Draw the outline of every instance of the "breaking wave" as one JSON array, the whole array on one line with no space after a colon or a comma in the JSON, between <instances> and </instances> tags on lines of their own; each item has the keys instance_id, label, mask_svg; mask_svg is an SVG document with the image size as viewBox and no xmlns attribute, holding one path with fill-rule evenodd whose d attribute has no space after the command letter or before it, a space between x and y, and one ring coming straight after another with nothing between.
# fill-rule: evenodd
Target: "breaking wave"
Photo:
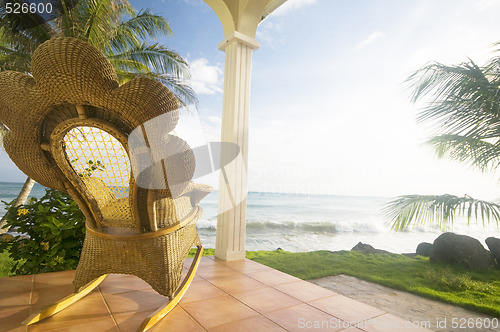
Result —
<instances>
[{"instance_id":1,"label":"breaking wave","mask_svg":"<svg viewBox=\"0 0 500 332\"><path fill-rule=\"evenodd\" d=\"M246 226L247 233L254 233L258 234L267 233L289 233L306 232L316 234L329 234L353 232L364 232L375 233L385 231L385 226L372 222L338 222L328 221L324 222L310 221L247 221ZM196 224L199 231L216 231L216 220L214 217L209 220L201 220Z\"/></svg>"}]
</instances>

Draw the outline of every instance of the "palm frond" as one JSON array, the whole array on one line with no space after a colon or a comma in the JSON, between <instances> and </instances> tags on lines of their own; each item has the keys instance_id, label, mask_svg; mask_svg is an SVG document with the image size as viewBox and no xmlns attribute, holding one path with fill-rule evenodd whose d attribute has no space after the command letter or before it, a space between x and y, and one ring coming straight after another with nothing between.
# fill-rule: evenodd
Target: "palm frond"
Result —
<instances>
[{"instance_id":1,"label":"palm frond","mask_svg":"<svg viewBox=\"0 0 500 332\"><path fill-rule=\"evenodd\" d=\"M488 222L495 221L498 227L500 219L500 205L493 202L478 200L466 195L463 197L445 194L446 195L406 195L398 197L387 204L384 209L384 213L392 225L392 229L399 231L405 230L418 225L425 226L436 224L442 228L452 225L456 216L467 216L468 225L474 218L477 222L480 218L484 226Z\"/></svg>"},{"instance_id":2,"label":"palm frond","mask_svg":"<svg viewBox=\"0 0 500 332\"><path fill-rule=\"evenodd\" d=\"M78 1L73 8L71 0L51 0L60 15L49 23L38 26L34 29L12 29L13 26L18 27L28 26L30 22L25 22L19 19L11 20L5 14L5 8L0 7L0 68L29 72L30 68L29 59L36 48L43 42L53 36L69 36L79 38L91 44L106 55L116 70L119 78L122 83L135 77L144 76L156 79L170 88L180 101L185 105L198 103L193 90L187 85L190 75L188 64L179 54L163 45L144 42L160 35L171 36L172 32L168 22L165 18L154 14L148 9L137 12L130 4L128 0L98 0Z\"/></svg>"},{"instance_id":3,"label":"palm frond","mask_svg":"<svg viewBox=\"0 0 500 332\"><path fill-rule=\"evenodd\" d=\"M0 1L0 68L3 70L14 70L21 71L26 73L30 72L31 55L39 45L51 37L54 32L50 24L44 23L44 19L33 13L19 14L11 14L7 13L4 1Z\"/></svg>"},{"instance_id":4,"label":"palm frond","mask_svg":"<svg viewBox=\"0 0 500 332\"><path fill-rule=\"evenodd\" d=\"M151 72L133 72L129 70L124 70L116 69L117 76L121 84L122 84L137 77L145 77L156 80L168 87L176 97L182 106L186 106L193 105L197 106L198 102L196 95L193 89L187 84L175 78L168 75Z\"/></svg>"},{"instance_id":5,"label":"palm frond","mask_svg":"<svg viewBox=\"0 0 500 332\"><path fill-rule=\"evenodd\" d=\"M427 144L434 146L436 154L439 158L448 157L459 162L468 164L477 168L484 172L489 171L495 171L500 165L500 142L498 139L490 138L479 139L474 137L450 134L445 134L443 135L435 136L428 140Z\"/></svg>"},{"instance_id":6,"label":"palm frond","mask_svg":"<svg viewBox=\"0 0 500 332\"><path fill-rule=\"evenodd\" d=\"M417 122L424 122L431 125L436 134L430 141L437 149L438 155L443 156L445 151L449 151L451 157L463 162L468 160L472 165L477 166L484 171L489 166L495 168L500 164L490 162L497 158L491 154L498 150L495 146L500 138L500 61L497 57L481 68L471 60L456 66L449 66L438 63L433 63L422 68L409 77L407 81L413 89L411 98L414 103L425 97L430 97L429 101L417 117Z\"/></svg>"},{"instance_id":7,"label":"palm frond","mask_svg":"<svg viewBox=\"0 0 500 332\"><path fill-rule=\"evenodd\" d=\"M185 106L194 105L196 108L198 104L198 100L194 91L185 80L180 80L177 78L169 75L163 74L153 74L152 77L160 82L169 88L174 94L182 105Z\"/></svg>"},{"instance_id":8,"label":"palm frond","mask_svg":"<svg viewBox=\"0 0 500 332\"><path fill-rule=\"evenodd\" d=\"M415 102L427 95L432 94L434 100L439 100L447 97L450 95L465 95L471 93L475 93L477 88L488 88L492 83L487 77L493 78L497 76L488 66L483 68L480 67L471 60L469 62L451 66L446 65L439 63L433 63L418 70L414 73L406 80L414 90L411 96L411 100Z\"/></svg>"},{"instance_id":9,"label":"palm frond","mask_svg":"<svg viewBox=\"0 0 500 332\"><path fill-rule=\"evenodd\" d=\"M17 71L25 73L29 73L31 70L31 57L23 55L19 56L15 54L4 54L0 56L0 70L10 70Z\"/></svg>"},{"instance_id":10,"label":"palm frond","mask_svg":"<svg viewBox=\"0 0 500 332\"><path fill-rule=\"evenodd\" d=\"M107 55L109 59L128 59L143 63L149 67L152 71L161 74L167 73L180 79L188 80L190 76L187 62L177 53L163 45L157 43L153 44L142 43L142 44L119 54L109 54Z\"/></svg>"},{"instance_id":11,"label":"palm frond","mask_svg":"<svg viewBox=\"0 0 500 332\"><path fill-rule=\"evenodd\" d=\"M446 66L439 64L435 64L422 69L409 78L416 88L411 100L415 101L427 94L432 94L430 102L418 116L418 122L431 121L435 120L440 127L440 132L465 132L472 129L479 129L478 124L488 129L491 124L498 124L500 107L499 100L500 95L499 88L499 80L496 73L489 73L491 69L479 67L472 62L456 66ZM423 73L419 76L414 76L419 73Z\"/></svg>"},{"instance_id":12,"label":"palm frond","mask_svg":"<svg viewBox=\"0 0 500 332\"><path fill-rule=\"evenodd\" d=\"M134 14L134 10L127 0L91 0L87 1L82 1L77 11L72 12L76 16L72 22L77 22L80 27L75 37L81 38L91 44L103 53L109 43L110 36L116 27L120 22L121 17L128 14Z\"/></svg>"},{"instance_id":13,"label":"palm frond","mask_svg":"<svg viewBox=\"0 0 500 332\"><path fill-rule=\"evenodd\" d=\"M133 75L130 77L135 77L136 74L143 74L150 73L151 70L146 64L130 59L108 58L108 59L117 72L123 73L128 72ZM121 80L119 74L118 76L120 84L127 82Z\"/></svg>"},{"instance_id":14,"label":"palm frond","mask_svg":"<svg viewBox=\"0 0 500 332\"><path fill-rule=\"evenodd\" d=\"M110 37L109 45L110 49L109 52L116 53L122 53L127 49L138 47L143 43L141 41L149 38L153 39L160 35L171 36L172 32L169 24L167 20L160 16L152 14L149 9L145 9L126 21L121 22L112 33L114 34Z\"/></svg>"},{"instance_id":15,"label":"palm frond","mask_svg":"<svg viewBox=\"0 0 500 332\"><path fill-rule=\"evenodd\" d=\"M17 37L24 36L32 40L32 42L39 44L51 37L54 31L48 23L41 16L36 13L7 13L6 2L0 0L0 26L8 30L8 34L3 37L10 37L8 36ZM11 42L14 41L18 38L12 38Z\"/></svg>"}]
</instances>

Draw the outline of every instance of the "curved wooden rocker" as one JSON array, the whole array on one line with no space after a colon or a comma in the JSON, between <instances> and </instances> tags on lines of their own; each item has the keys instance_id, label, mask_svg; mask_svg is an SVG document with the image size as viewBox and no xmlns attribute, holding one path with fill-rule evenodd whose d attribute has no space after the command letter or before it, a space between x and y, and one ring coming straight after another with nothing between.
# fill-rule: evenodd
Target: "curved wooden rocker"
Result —
<instances>
[{"instance_id":1,"label":"curved wooden rocker","mask_svg":"<svg viewBox=\"0 0 500 332\"><path fill-rule=\"evenodd\" d=\"M199 246L190 268L186 276L176 292L173 298L164 305L148 316L141 324L137 331L139 332L146 331L167 315L179 302L192 282L203 253L203 247ZM21 324L25 325L30 325L55 314L61 311L84 297L97 287L106 277L108 275L105 274L86 285L78 292L70 295L51 305L47 306L32 314Z\"/></svg>"},{"instance_id":2,"label":"curved wooden rocker","mask_svg":"<svg viewBox=\"0 0 500 332\"><path fill-rule=\"evenodd\" d=\"M175 295L171 300L161 307L156 311L149 315L142 323L138 330L139 331L145 331L150 328L169 313L179 302L187 290L193 279L202 256L203 252L203 247L199 246L189 271L181 285L179 287Z\"/></svg>"},{"instance_id":3,"label":"curved wooden rocker","mask_svg":"<svg viewBox=\"0 0 500 332\"><path fill-rule=\"evenodd\" d=\"M25 320L23 321L22 325L30 325L53 315L61 311L79 300L84 297L97 287L105 278L108 275L103 275L86 285L78 292L70 295L60 300L54 304L47 306L32 314Z\"/></svg>"},{"instance_id":4,"label":"curved wooden rocker","mask_svg":"<svg viewBox=\"0 0 500 332\"><path fill-rule=\"evenodd\" d=\"M139 331L147 330L168 313L179 301L194 277L203 250L195 224L203 215L199 203L213 188L191 182L196 162L193 152L187 143L177 136L169 134L176 126L179 116L179 104L173 93L157 81L144 78L136 78L120 86L113 68L109 62L99 51L82 41L72 38L55 38L41 45L32 56L32 77L22 73L6 71L0 73L0 121L10 129L4 136L4 147L10 157L23 172L44 186L68 193L78 204L86 218L86 235L78 267L73 282L75 293L29 317L24 323L31 324L58 312L81 298L97 287L107 274L116 273L136 275L150 284L153 289L171 300L145 320ZM191 248L197 246L198 250L188 274L181 283L183 264Z\"/></svg>"}]
</instances>

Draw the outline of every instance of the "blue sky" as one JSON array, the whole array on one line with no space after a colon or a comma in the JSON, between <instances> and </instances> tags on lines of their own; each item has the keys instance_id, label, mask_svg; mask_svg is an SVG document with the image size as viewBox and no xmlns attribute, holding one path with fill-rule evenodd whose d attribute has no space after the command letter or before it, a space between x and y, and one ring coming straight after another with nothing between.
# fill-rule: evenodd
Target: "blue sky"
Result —
<instances>
[{"instance_id":1,"label":"blue sky","mask_svg":"<svg viewBox=\"0 0 500 332\"><path fill-rule=\"evenodd\" d=\"M467 194L485 199L500 198L500 191L494 176L469 169L452 161L436 159L431 149L421 145L431 133L425 126L414 123L420 105L409 104L409 93L402 82L416 69L433 60L449 64L459 63L471 58L480 64L491 57L492 44L500 40L500 2L495 0L411 0L401 1L379 0L290 0L259 26L256 38L262 45L253 55L250 122L249 163L249 191L321 193L326 194L385 196L414 193L429 194ZM150 8L153 12L165 16L170 22L175 37L158 40L179 52L191 64L193 79L191 83L199 97L198 115L207 140L220 141L224 55L216 46L224 38L222 27L215 13L202 0L165 0L161 1L130 1L137 8ZM5 153L0 153L0 181L23 181L24 177L8 160Z\"/></svg>"}]
</instances>

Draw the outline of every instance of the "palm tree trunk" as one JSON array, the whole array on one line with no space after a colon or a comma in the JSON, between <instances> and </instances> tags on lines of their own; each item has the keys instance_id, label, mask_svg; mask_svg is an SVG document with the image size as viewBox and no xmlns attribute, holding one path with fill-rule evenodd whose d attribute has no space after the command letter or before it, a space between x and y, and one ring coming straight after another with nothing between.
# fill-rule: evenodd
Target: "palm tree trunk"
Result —
<instances>
[{"instance_id":1,"label":"palm tree trunk","mask_svg":"<svg viewBox=\"0 0 500 332\"><path fill-rule=\"evenodd\" d=\"M16 207L23 204L27 201L29 195L35 183L35 181L29 177L28 177L21 190L19 194L13 204L14 207ZM9 230L7 230L2 228L6 223L5 216L5 214L0 221L0 234L5 233Z\"/></svg>"}]
</instances>

